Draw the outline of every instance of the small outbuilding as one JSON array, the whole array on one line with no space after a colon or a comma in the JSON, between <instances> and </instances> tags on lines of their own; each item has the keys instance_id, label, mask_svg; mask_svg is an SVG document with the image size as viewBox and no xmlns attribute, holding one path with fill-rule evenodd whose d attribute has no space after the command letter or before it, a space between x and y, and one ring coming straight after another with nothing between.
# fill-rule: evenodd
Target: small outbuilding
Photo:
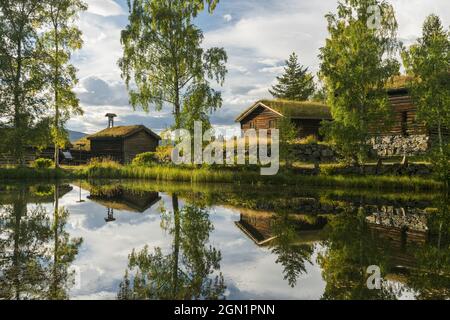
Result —
<instances>
[{"instance_id":1,"label":"small outbuilding","mask_svg":"<svg viewBox=\"0 0 450 320\"><path fill-rule=\"evenodd\" d=\"M111 127L89 136L84 140L88 141L91 157L96 158L110 158L123 164L129 163L139 154L147 152L154 152L159 144L161 137L148 128L142 125L135 125L131 126L123 126Z\"/></svg>"},{"instance_id":2,"label":"small outbuilding","mask_svg":"<svg viewBox=\"0 0 450 320\"><path fill-rule=\"evenodd\" d=\"M271 130L277 127L277 123L280 118L288 115L297 128L298 138L304 138L310 135L320 138L319 130L322 121L331 121L332 119L330 108L320 103L307 101L300 102L296 101L280 100L260 100L254 104L240 115L235 121L241 123L241 128L244 133L251 128L256 130L263 129Z\"/></svg>"}]
</instances>

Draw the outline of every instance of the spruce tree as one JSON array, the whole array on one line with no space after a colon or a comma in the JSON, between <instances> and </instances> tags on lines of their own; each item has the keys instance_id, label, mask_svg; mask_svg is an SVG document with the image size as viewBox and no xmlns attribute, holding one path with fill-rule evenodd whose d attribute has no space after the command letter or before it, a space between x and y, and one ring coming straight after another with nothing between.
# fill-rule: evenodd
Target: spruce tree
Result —
<instances>
[{"instance_id":1,"label":"spruce tree","mask_svg":"<svg viewBox=\"0 0 450 320\"><path fill-rule=\"evenodd\" d=\"M298 57L295 52L290 55L289 60L286 61L286 65L284 73L282 76L277 77L278 84L274 85L269 91L275 98L299 101L307 100L315 91L315 86L312 73L308 72L308 68L301 65L298 61Z\"/></svg>"}]
</instances>

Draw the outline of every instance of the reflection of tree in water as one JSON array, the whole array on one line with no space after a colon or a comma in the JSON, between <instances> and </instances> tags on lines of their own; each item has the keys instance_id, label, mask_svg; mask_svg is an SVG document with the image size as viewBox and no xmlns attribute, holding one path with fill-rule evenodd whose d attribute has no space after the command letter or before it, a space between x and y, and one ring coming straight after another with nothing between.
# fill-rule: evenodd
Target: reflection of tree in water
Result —
<instances>
[{"instance_id":1,"label":"reflection of tree in water","mask_svg":"<svg viewBox=\"0 0 450 320\"><path fill-rule=\"evenodd\" d=\"M126 273L118 294L118 299L214 299L223 298L225 288L223 276L219 273L220 267L221 253L208 244L209 236L213 229L207 210L202 206L188 204L179 210L178 196L174 194L172 197L173 213L162 209L162 227L173 236L173 244L170 254L164 254L160 248L155 248L153 252L149 252L148 246L139 252L133 251L129 258L129 268ZM137 270L130 280L129 273Z\"/></svg>"},{"instance_id":2,"label":"reflection of tree in water","mask_svg":"<svg viewBox=\"0 0 450 320\"><path fill-rule=\"evenodd\" d=\"M53 220L45 209L39 205L32 209L27 208L28 188L20 187L15 196L13 204L4 206L0 211L0 298L5 299L62 299L67 298L67 292L72 282L72 273L67 270L77 254L81 239L69 240L69 234L64 230L68 215L68 211L57 207L57 200ZM58 197L58 186L55 186L55 198Z\"/></svg>"},{"instance_id":3,"label":"reflection of tree in water","mask_svg":"<svg viewBox=\"0 0 450 320\"><path fill-rule=\"evenodd\" d=\"M326 247L325 252L319 254L318 261L322 268L322 275L327 284L322 299L354 300L381 299L395 299L397 292L383 281L381 290L369 290L367 286L367 279L369 275L366 272L368 267L372 265L379 266L382 274L386 274L386 271L390 268L388 256L388 247L386 243L369 231L366 221L366 214L362 208L357 213L351 210L333 217L326 227L327 240L323 243Z\"/></svg>"},{"instance_id":4,"label":"reflection of tree in water","mask_svg":"<svg viewBox=\"0 0 450 320\"><path fill-rule=\"evenodd\" d=\"M288 214L279 214L276 218L272 226L272 230L276 239L271 243L272 253L277 255L276 263L282 264L283 268L284 279L287 280L291 287L295 287L299 276L307 272L305 264L307 263L311 263L311 257L314 251L314 246L309 244L304 244L296 243L298 236L298 232L293 222L289 220Z\"/></svg>"},{"instance_id":5,"label":"reflection of tree in water","mask_svg":"<svg viewBox=\"0 0 450 320\"><path fill-rule=\"evenodd\" d=\"M450 299L450 221L449 196L446 192L435 199L435 206L437 211L430 213L428 224L432 238L430 242L423 246L414 248L413 252L418 266L410 272L407 283L414 291L417 299L440 299L438 300Z\"/></svg>"}]
</instances>

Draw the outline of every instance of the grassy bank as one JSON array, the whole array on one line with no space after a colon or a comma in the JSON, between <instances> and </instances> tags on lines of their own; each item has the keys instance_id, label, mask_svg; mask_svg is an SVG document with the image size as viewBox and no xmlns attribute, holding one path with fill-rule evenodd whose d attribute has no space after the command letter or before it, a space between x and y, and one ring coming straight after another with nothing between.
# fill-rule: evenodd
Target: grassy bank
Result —
<instances>
[{"instance_id":1,"label":"grassy bank","mask_svg":"<svg viewBox=\"0 0 450 320\"><path fill-rule=\"evenodd\" d=\"M52 169L6 168L0 169L0 180L18 179L22 180L43 179L72 179L76 178L97 179L140 179L160 181L174 181L196 183L217 183L270 185L303 186L359 188L382 190L423 191L444 189L443 184L429 178L392 176L331 176L325 175L313 176L279 172L276 176L261 176L258 171L236 171L223 169L189 168L162 166L145 167L110 165L106 164L83 167L68 167L58 170Z\"/></svg>"}]
</instances>

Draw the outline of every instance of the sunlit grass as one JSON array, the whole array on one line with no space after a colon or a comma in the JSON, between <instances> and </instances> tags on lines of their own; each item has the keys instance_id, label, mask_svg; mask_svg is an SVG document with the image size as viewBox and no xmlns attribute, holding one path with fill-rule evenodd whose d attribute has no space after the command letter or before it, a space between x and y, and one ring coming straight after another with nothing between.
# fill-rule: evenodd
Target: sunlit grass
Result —
<instances>
[{"instance_id":1,"label":"sunlit grass","mask_svg":"<svg viewBox=\"0 0 450 320\"><path fill-rule=\"evenodd\" d=\"M387 190L407 190L411 191L420 190L437 190L445 188L442 184L430 178L398 176L374 176L310 175L304 175L283 171L274 176L261 176L258 170L241 170L222 168L207 168L160 166L151 166L147 167L137 166L125 166L109 161L94 162L86 166L76 167L64 167L58 170L53 169L11 168L0 168L0 180L62 179L67 178L120 179L135 179L152 180L160 182L168 181L173 182L206 183L219 183L265 185L294 186L304 186L356 188L375 189L380 191Z\"/></svg>"}]
</instances>

